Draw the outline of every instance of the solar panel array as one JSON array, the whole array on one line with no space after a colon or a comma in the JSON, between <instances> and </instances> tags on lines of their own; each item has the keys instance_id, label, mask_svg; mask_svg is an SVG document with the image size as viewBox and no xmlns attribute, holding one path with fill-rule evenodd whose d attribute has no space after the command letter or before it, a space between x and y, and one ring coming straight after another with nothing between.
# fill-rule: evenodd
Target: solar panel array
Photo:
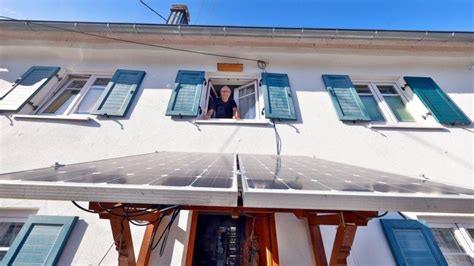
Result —
<instances>
[{"instance_id":1,"label":"solar panel array","mask_svg":"<svg viewBox=\"0 0 474 266\"><path fill-rule=\"evenodd\" d=\"M419 194L419 193L453 195L474 195L474 190L451 186L429 181L425 179L417 179L359 167L323 160L305 156L285 156L263 155L239 154L239 158L240 170L249 190L262 190L315 191L363 192L386 193Z\"/></svg>"},{"instance_id":2,"label":"solar panel array","mask_svg":"<svg viewBox=\"0 0 474 266\"><path fill-rule=\"evenodd\" d=\"M227 154L185 153L171 153L163 152L112 159L76 164L25 171L0 175L0 180L16 180L32 182L38 181L47 182L82 183L96 183L131 185L168 186L179 187L214 188L231 188L233 183L235 155Z\"/></svg>"},{"instance_id":3,"label":"solar panel array","mask_svg":"<svg viewBox=\"0 0 474 266\"><path fill-rule=\"evenodd\" d=\"M280 156L270 155L199 153L161 152L148 154L31 170L0 175L0 197L13 198L141 203L171 204L207 206L237 206L239 193L242 192L242 199L245 207L320 209L428 211L461 212L474 212L474 190L442 184L419 178L414 178L303 156ZM241 177L241 189L237 184Z\"/></svg>"}]
</instances>

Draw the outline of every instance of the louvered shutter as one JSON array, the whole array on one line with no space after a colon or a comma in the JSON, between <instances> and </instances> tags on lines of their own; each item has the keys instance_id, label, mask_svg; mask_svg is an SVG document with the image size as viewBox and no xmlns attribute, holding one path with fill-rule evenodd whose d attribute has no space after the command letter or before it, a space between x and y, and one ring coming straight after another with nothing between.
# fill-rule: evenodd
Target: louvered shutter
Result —
<instances>
[{"instance_id":1,"label":"louvered shutter","mask_svg":"<svg viewBox=\"0 0 474 266\"><path fill-rule=\"evenodd\" d=\"M441 266L448 265L429 228L416 220L404 220L382 219L380 221L384 232L396 261L397 265L437 265Z\"/></svg>"},{"instance_id":2,"label":"louvered shutter","mask_svg":"<svg viewBox=\"0 0 474 266\"><path fill-rule=\"evenodd\" d=\"M439 123L455 125L454 124L468 125L472 122L453 101L449 97L430 77L404 77L404 79L413 91L420 99Z\"/></svg>"},{"instance_id":3,"label":"louvered shutter","mask_svg":"<svg viewBox=\"0 0 474 266\"><path fill-rule=\"evenodd\" d=\"M44 87L53 76L57 74L60 69L59 67L33 66L27 71L17 79L10 89L6 90L0 97L0 111L12 111L12 112L20 110L30 99Z\"/></svg>"},{"instance_id":4,"label":"louvered shutter","mask_svg":"<svg viewBox=\"0 0 474 266\"><path fill-rule=\"evenodd\" d=\"M22 228L7 252L1 262L2 265L56 265L69 236L73 229L78 217L59 216L30 216Z\"/></svg>"},{"instance_id":5,"label":"louvered shutter","mask_svg":"<svg viewBox=\"0 0 474 266\"><path fill-rule=\"evenodd\" d=\"M129 70L117 69L111 80L98 100L97 103L93 109L92 114L124 117L126 114L132 103L134 98L138 91L142 81L146 73L143 71Z\"/></svg>"},{"instance_id":6,"label":"louvered shutter","mask_svg":"<svg viewBox=\"0 0 474 266\"><path fill-rule=\"evenodd\" d=\"M195 71L179 70L176 78L175 85L174 89L170 98L166 113L167 116L176 116L197 117L200 111L200 105L199 107L202 92L203 90L203 84L205 80L205 72L201 71Z\"/></svg>"},{"instance_id":7,"label":"louvered shutter","mask_svg":"<svg viewBox=\"0 0 474 266\"><path fill-rule=\"evenodd\" d=\"M353 85L349 76L345 75L322 75L323 80L325 84L326 88L330 95L338 116L341 121L370 121L370 117L366 109L356 91Z\"/></svg>"},{"instance_id":8,"label":"louvered shutter","mask_svg":"<svg viewBox=\"0 0 474 266\"><path fill-rule=\"evenodd\" d=\"M264 97L264 106L265 117L269 118L287 120L297 120L296 115L291 88L289 83L289 79L287 74L268 73L262 73L262 89Z\"/></svg>"}]
</instances>

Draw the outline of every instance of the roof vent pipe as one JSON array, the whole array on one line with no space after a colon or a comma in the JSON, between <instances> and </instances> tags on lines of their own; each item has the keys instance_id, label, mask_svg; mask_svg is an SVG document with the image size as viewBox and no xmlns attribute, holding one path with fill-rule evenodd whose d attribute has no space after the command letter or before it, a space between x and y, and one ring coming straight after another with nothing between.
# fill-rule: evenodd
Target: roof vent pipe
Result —
<instances>
[{"instance_id":1,"label":"roof vent pipe","mask_svg":"<svg viewBox=\"0 0 474 266\"><path fill-rule=\"evenodd\" d=\"M187 5L183 4L173 4L170 10L171 12L168 18L167 23L167 24L180 25L185 24L189 24L190 20L189 10L188 9Z\"/></svg>"}]
</instances>

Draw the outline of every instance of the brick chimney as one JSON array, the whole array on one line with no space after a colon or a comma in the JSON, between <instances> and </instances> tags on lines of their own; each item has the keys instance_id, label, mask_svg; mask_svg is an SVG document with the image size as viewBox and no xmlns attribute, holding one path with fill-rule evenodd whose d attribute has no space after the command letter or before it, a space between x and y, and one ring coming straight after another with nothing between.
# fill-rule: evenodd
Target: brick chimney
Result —
<instances>
[{"instance_id":1,"label":"brick chimney","mask_svg":"<svg viewBox=\"0 0 474 266\"><path fill-rule=\"evenodd\" d=\"M188 9L187 5L183 4L173 4L170 10L171 12L167 21L167 24L180 25L185 24L189 24L190 20L189 10Z\"/></svg>"}]
</instances>

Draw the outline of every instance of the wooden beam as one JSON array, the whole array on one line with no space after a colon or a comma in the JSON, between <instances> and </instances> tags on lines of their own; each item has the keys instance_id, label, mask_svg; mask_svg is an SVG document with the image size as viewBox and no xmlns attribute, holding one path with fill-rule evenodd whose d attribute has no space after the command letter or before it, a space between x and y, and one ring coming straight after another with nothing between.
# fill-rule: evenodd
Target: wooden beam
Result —
<instances>
[{"instance_id":1,"label":"wooden beam","mask_svg":"<svg viewBox=\"0 0 474 266\"><path fill-rule=\"evenodd\" d=\"M111 216L110 219L110 223L112 228L112 232L116 248L119 254L118 263L119 266L135 266L136 264L133 245L131 234L130 227L128 220L118 216Z\"/></svg>"},{"instance_id":2,"label":"wooden beam","mask_svg":"<svg viewBox=\"0 0 474 266\"><path fill-rule=\"evenodd\" d=\"M347 265L347 258L350 253L352 244L354 240L357 227L357 225L352 223L343 223L338 226L334 243L329 266L340 266Z\"/></svg>"},{"instance_id":3,"label":"wooden beam","mask_svg":"<svg viewBox=\"0 0 474 266\"><path fill-rule=\"evenodd\" d=\"M274 266L278 266L279 264L279 259L278 246L277 237L276 224L275 215L273 214L269 219L268 223L269 223L270 240L272 255L272 265Z\"/></svg>"},{"instance_id":4,"label":"wooden beam","mask_svg":"<svg viewBox=\"0 0 474 266\"><path fill-rule=\"evenodd\" d=\"M186 258L185 265L188 266L192 266L193 260L194 249L196 236L197 229L197 225L199 212L197 211L192 211L191 225L190 228L189 237L186 254Z\"/></svg>"},{"instance_id":5,"label":"wooden beam","mask_svg":"<svg viewBox=\"0 0 474 266\"><path fill-rule=\"evenodd\" d=\"M139 255L138 257L137 266L145 266L149 265L149 262L151 254L151 249L153 238L158 226L156 223L152 223L148 225L147 224L144 236L142 242Z\"/></svg>"},{"instance_id":6,"label":"wooden beam","mask_svg":"<svg viewBox=\"0 0 474 266\"><path fill-rule=\"evenodd\" d=\"M309 217L308 220L308 224L310 232L311 239L314 258L315 260L316 266L327 266L327 260L324 246L321 233L319 224L310 224L309 221Z\"/></svg>"}]
</instances>

